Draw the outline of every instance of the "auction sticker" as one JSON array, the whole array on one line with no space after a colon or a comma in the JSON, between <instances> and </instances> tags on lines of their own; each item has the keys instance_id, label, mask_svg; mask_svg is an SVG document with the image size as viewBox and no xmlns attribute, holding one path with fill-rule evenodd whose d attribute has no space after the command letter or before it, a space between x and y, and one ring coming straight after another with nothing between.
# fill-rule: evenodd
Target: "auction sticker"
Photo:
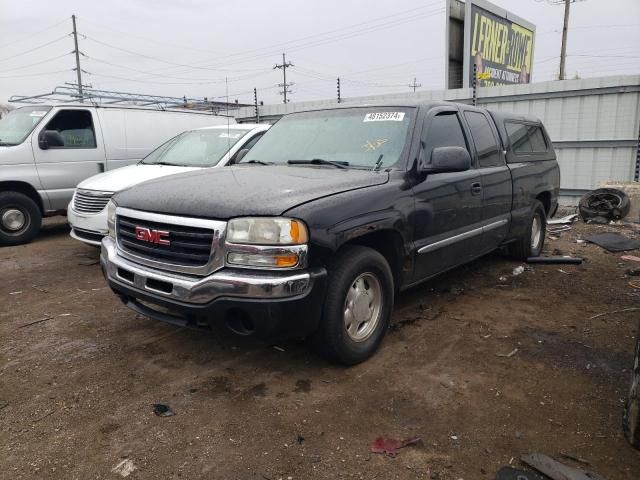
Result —
<instances>
[{"instance_id":1,"label":"auction sticker","mask_svg":"<svg viewBox=\"0 0 640 480\"><path fill-rule=\"evenodd\" d=\"M373 112L365 114L364 122L385 121L403 121L406 112Z\"/></svg>"}]
</instances>

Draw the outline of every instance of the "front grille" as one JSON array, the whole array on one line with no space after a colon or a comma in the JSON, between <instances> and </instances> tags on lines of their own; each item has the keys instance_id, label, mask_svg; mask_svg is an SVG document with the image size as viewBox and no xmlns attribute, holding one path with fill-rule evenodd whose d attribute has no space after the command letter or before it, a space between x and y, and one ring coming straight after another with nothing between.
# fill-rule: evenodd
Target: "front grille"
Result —
<instances>
[{"instance_id":1,"label":"front grille","mask_svg":"<svg viewBox=\"0 0 640 480\"><path fill-rule=\"evenodd\" d=\"M74 210L81 213L99 213L104 209L113 195L113 192L97 192L85 190L78 190L75 192L73 206Z\"/></svg>"},{"instance_id":2,"label":"front grille","mask_svg":"<svg viewBox=\"0 0 640 480\"><path fill-rule=\"evenodd\" d=\"M139 219L118 215L116 222L118 245L126 252L145 259L168 264L190 267L200 267L206 265L210 260L215 230L196 227L171 224ZM136 233L137 226L152 231L168 231L169 246L138 239Z\"/></svg>"}]
</instances>

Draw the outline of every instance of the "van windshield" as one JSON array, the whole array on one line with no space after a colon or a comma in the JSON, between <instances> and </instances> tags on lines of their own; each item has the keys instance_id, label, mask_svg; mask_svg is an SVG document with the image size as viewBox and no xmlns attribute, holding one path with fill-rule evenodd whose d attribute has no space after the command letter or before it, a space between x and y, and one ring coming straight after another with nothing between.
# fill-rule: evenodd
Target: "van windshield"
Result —
<instances>
[{"instance_id":1,"label":"van windshield","mask_svg":"<svg viewBox=\"0 0 640 480\"><path fill-rule=\"evenodd\" d=\"M0 120L0 146L8 146L17 145L23 142L28 135L32 132L35 127L49 111L52 108L48 106L36 106L32 107L23 107L12 111Z\"/></svg>"},{"instance_id":2,"label":"van windshield","mask_svg":"<svg viewBox=\"0 0 640 480\"><path fill-rule=\"evenodd\" d=\"M171 139L153 151L142 160L141 164L168 165L191 167L214 167L236 143L251 130L237 128L229 129L223 129L208 129L187 131Z\"/></svg>"},{"instance_id":3,"label":"van windshield","mask_svg":"<svg viewBox=\"0 0 640 480\"><path fill-rule=\"evenodd\" d=\"M332 165L347 168L364 168L373 169L389 167L395 164L400 158L407 142L407 138L415 113L415 108L383 107L358 107L295 113L285 116L276 123L240 162L269 163L297 165Z\"/></svg>"}]
</instances>

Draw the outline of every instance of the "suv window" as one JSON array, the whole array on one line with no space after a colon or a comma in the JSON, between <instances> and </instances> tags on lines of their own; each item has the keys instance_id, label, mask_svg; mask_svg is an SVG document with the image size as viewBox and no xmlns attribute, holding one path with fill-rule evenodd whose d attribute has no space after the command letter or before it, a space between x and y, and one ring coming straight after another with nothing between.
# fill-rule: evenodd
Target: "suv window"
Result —
<instances>
[{"instance_id":1,"label":"suv window","mask_svg":"<svg viewBox=\"0 0 640 480\"><path fill-rule=\"evenodd\" d=\"M434 148L449 146L458 146L468 150L468 146L466 141L458 115L454 112L445 112L439 114L433 118L428 130L426 139L427 157L427 161L430 161L431 155Z\"/></svg>"},{"instance_id":2,"label":"suv window","mask_svg":"<svg viewBox=\"0 0 640 480\"><path fill-rule=\"evenodd\" d=\"M526 154L547 152L548 148L546 141L541 128L539 125L521 123L510 121L506 121L505 125L512 149L515 154Z\"/></svg>"},{"instance_id":3,"label":"suv window","mask_svg":"<svg viewBox=\"0 0 640 480\"><path fill-rule=\"evenodd\" d=\"M493 130L486 116L481 113L477 112L466 111L464 114L469 126L476 149L480 167L491 167L504 165L504 161L501 155L497 140Z\"/></svg>"},{"instance_id":4,"label":"suv window","mask_svg":"<svg viewBox=\"0 0 640 480\"><path fill-rule=\"evenodd\" d=\"M51 147L54 148L96 148L96 144L95 133L92 119L91 112L86 110L62 110L55 115L47 124L45 129L58 131L64 139L64 147Z\"/></svg>"}]
</instances>

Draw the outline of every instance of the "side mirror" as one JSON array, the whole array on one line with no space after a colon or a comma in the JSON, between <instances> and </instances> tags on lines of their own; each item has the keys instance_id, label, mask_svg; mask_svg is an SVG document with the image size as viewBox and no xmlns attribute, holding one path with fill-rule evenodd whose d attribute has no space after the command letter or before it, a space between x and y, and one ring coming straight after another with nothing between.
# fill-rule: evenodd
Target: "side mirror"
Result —
<instances>
[{"instance_id":1,"label":"side mirror","mask_svg":"<svg viewBox=\"0 0 640 480\"><path fill-rule=\"evenodd\" d=\"M228 163L232 164L236 164L240 162L246 155L249 151L249 149L245 148L240 150L239 150L233 159Z\"/></svg>"},{"instance_id":2,"label":"side mirror","mask_svg":"<svg viewBox=\"0 0 640 480\"><path fill-rule=\"evenodd\" d=\"M64 139L61 134L57 131L53 130L44 130L39 133L38 141L39 147L44 150L48 149L52 147L64 147Z\"/></svg>"},{"instance_id":3,"label":"side mirror","mask_svg":"<svg viewBox=\"0 0 640 480\"><path fill-rule=\"evenodd\" d=\"M452 146L448 147L438 147L433 149L431 156L430 164L422 165L420 169L421 173L433 173L460 172L469 170L471 166L471 158L469 153L465 148L459 147Z\"/></svg>"}]
</instances>

